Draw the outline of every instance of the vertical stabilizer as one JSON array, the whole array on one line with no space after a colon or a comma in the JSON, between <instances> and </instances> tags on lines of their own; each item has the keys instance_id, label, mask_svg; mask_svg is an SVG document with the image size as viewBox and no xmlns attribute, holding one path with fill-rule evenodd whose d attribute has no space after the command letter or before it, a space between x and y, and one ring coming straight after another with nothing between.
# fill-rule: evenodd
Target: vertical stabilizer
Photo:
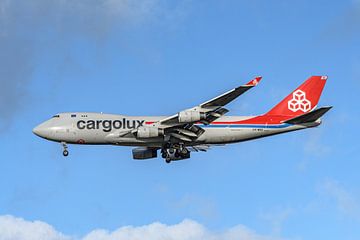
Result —
<instances>
[{"instance_id":1,"label":"vertical stabilizer","mask_svg":"<svg viewBox=\"0 0 360 240\"><path fill-rule=\"evenodd\" d=\"M326 82L328 76L312 76L279 103L265 115L279 115L294 116L298 116L309 112L314 109L317 105Z\"/></svg>"}]
</instances>

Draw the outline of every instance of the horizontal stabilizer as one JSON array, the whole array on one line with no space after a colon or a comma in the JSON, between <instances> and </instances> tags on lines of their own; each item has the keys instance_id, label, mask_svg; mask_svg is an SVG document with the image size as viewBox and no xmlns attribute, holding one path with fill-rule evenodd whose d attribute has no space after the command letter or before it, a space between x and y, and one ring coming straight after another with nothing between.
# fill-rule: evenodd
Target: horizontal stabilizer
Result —
<instances>
[{"instance_id":1,"label":"horizontal stabilizer","mask_svg":"<svg viewBox=\"0 0 360 240\"><path fill-rule=\"evenodd\" d=\"M284 123L295 124L300 124L314 122L324 115L324 114L332 108L332 106L327 106L329 107L322 107L312 111L299 116L288 120L284 121Z\"/></svg>"}]
</instances>

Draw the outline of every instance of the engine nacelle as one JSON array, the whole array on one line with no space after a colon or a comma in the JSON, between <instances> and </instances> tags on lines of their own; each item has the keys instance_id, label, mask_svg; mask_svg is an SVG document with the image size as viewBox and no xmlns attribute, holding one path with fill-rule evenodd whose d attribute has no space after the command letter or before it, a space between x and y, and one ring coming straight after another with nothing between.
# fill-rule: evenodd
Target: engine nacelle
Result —
<instances>
[{"instance_id":1,"label":"engine nacelle","mask_svg":"<svg viewBox=\"0 0 360 240\"><path fill-rule=\"evenodd\" d=\"M157 156L157 151L156 149L152 149L140 147L138 148L134 148L132 151L133 155L133 159L140 160L154 158L158 157Z\"/></svg>"},{"instance_id":2,"label":"engine nacelle","mask_svg":"<svg viewBox=\"0 0 360 240\"><path fill-rule=\"evenodd\" d=\"M164 134L164 132L163 130L158 128L159 127L147 126L142 126L137 129L137 138L151 138L158 137Z\"/></svg>"},{"instance_id":3,"label":"engine nacelle","mask_svg":"<svg viewBox=\"0 0 360 240\"><path fill-rule=\"evenodd\" d=\"M206 118L206 114L198 111L183 111L178 113L178 121L181 123L189 123L198 121L202 120Z\"/></svg>"}]
</instances>

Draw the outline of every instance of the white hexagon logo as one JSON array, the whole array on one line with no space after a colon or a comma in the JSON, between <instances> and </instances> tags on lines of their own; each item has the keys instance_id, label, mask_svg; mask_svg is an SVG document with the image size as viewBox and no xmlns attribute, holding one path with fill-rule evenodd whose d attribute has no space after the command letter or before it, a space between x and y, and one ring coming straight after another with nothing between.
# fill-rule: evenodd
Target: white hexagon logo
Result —
<instances>
[{"instance_id":1,"label":"white hexagon logo","mask_svg":"<svg viewBox=\"0 0 360 240\"><path fill-rule=\"evenodd\" d=\"M288 109L292 111L293 112L300 110L304 112L308 112L311 108L311 103L310 101L306 99L306 93L300 90L296 90L293 94L293 98L292 99L288 101Z\"/></svg>"}]
</instances>

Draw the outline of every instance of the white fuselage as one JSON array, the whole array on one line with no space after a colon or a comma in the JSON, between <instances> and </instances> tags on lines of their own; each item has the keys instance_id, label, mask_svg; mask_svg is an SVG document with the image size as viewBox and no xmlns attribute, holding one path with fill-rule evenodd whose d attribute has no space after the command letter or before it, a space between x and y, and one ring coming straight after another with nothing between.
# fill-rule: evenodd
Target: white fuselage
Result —
<instances>
[{"instance_id":1,"label":"white fuselage","mask_svg":"<svg viewBox=\"0 0 360 240\"><path fill-rule=\"evenodd\" d=\"M130 131L142 126L148 125L158 121L164 118L163 116L152 117L146 116L131 116L95 113L62 113L39 125L33 130L35 134L49 140L77 144L106 144L128 146L137 146L160 147L165 143L164 136L153 138L140 139L131 134ZM224 144L244 141L276 134L307 128L309 126L286 124L287 123L275 124L237 124L237 122L249 119L254 117L228 116L224 116L209 125L197 124L206 131L194 141L185 145L193 146L203 144Z\"/></svg>"}]
</instances>

